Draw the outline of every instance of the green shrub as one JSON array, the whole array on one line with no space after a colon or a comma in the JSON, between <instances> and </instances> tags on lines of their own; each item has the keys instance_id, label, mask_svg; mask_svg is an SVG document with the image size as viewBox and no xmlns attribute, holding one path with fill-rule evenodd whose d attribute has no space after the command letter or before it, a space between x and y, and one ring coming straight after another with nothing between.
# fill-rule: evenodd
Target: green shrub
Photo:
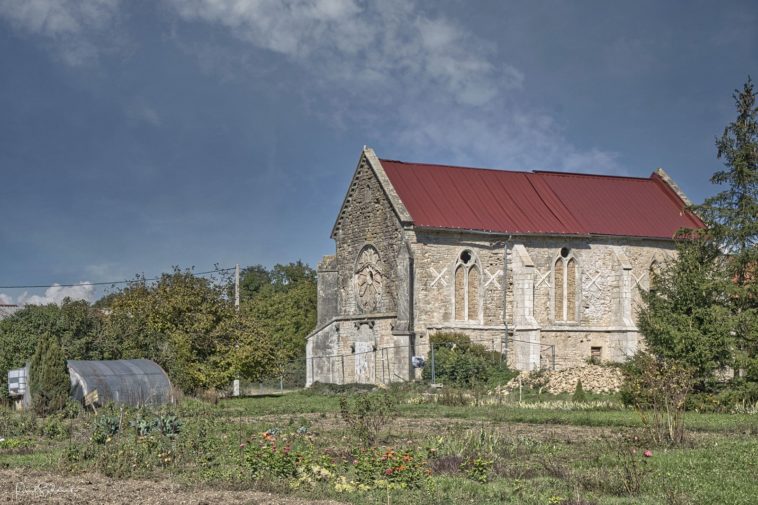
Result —
<instances>
[{"instance_id":1,"label":"green shrub","mask_svg":"<svg viewBox=\"0 0 758 505\"><path fill-rule=\"evenodd\" d=\"M103 444L108 441L120 431L120 418L117 416L101 414L95 417L94 426L91 439L94 443Z\"/></svg>"},{"instance_id":2,"label":"green shrub","mask_svg":"<svg viewBox=\"0 0 758 505\"><path fill-rule=\"evenodd\" d=\"M63 438L69 434L69 427L65 424L63 416L59 413L47 417L42 424L41 430L42 436L52 439L58 439Z\"/></svg>"},{"instance_id":3,"label":"green shrub","mask_svg":"<svg viewBox=\"0 0 758 505\"><path fill-rule=\"evenodd\" d=\"M385 392L378 393L367 393L351 396L353 397L344 396L340 397L340 415L354 436L365 445L373 445L376 441L381 430L386 428L397 415L397 401L393 396Z\"/></svg>"},{"instance_id":4,"label":"green shrub","mask_svg":"<svg viewBox=\"0 0 758 505\"><path fill-rule=\"evenodd\" d=\"M643 423L648 429L654 441L658 443L682 443L684 436L684 414L688 396L693 386L693 375L690 369L680 362L670 359L657 358L645 352L639 352L623 367L624 381L622 388L622 400L633 405L640 415Z\"/></svg>"},{"instance_id":5,"label":"green shrub","mask_svg":"<svg viewBox=\"0 0 758 505\"><path fill-rule=\"evenodd\" d=\"M505 383L517 375L505 365L499 352L489 350L483 345L471 343L470 338L462 333L438 333L430 336L430 345L434 347L434 357L435 381L440 383L468 387L479 385L495 385ZM423 376L425 380L432 380L432 357L430 352L429 361L424 367Z\"/></svg>"},{"instance_id":6,"label":"green shrub","mask_svg":"<svg viewBox=\"0 0 758 505\"><path fill-rule=\"evenodd\" d=\"M19 412L9 409L0 407L0 435L8 437L13 437L36 434L37 430L37 420L33 411Z\"/></svg>"},{"instance_id":7,"label":"green shrub","mask_svg":"<svg viewBox=\"0 0 758 505\"><path fill-rule=\"evenodd\" d=\"M483 484L489 481L491 473L493 468L494 460L481 457L472 457L465 460L461 465L460 470L470 479Z\"/></svg>"},{"instance_id":8,"label":"green shrub","mask_svg":"<svg viewBox=\"0 0 758 505\"><path fill-rule=\"evenodd\" d=\"M78 418L83 411L82 405L79 401L69 398L66 402L63 409L62 414L65 419L73 419Z\"/></svg>"},{"instance_id":9,"label":"green shrub","mask_svg":"<svg viewBox=\"0 0 758 505\"><path fill-rule=\"evenodd\" d=\"M34 446L33 440L29 438L10 438L8 439L0 439L0 451L11 453L22 453L31 452Z\"/></svg>"}]
</instances>

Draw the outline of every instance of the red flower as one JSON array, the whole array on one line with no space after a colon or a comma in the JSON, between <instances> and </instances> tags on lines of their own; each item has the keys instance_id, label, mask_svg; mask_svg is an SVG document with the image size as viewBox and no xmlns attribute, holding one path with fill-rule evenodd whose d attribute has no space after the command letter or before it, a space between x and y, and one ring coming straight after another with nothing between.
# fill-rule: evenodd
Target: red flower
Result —
<instances>
[{"instance_id":1,"label":"red flower","mask_svg":"<svg viewBox=\"0 0 758 505\"><path fill-rule=\"evenodd\" d=\"M391 468L389 468L385 470L385 475L392 475L393 471L393 469Z\"/></svg>"},{"instance_id":2,"label":"red flower","mask_svg":"<svg viewBox=\"0 0 758 505\"><path fill-rule=\"evenodd\" d=\"M647 450L643 453L644 457L652 457L653 455L653 454L651 450Z\"/></svg>"}]
</instances>

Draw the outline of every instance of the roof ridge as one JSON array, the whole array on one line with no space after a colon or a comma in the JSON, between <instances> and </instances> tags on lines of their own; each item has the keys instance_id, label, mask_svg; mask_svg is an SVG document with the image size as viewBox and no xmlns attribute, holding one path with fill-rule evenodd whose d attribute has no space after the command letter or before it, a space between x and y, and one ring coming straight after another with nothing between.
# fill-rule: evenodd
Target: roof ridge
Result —
<instances>
[{"instance_id":1,"label":"roof ridge","mask_svg":"<svg viewBox=\"0 0 758 505\"><path fill-rule=\"evenodd\" d=\"M511 173L526 174L541 174L582 177L615 178L620 179L628 179L640 181L651 181L650 177L635 176L573 172L554 170L535 170L531 171L481 167L421 162L411 162L384 158L380 158L381 162L397 163L397 164L456 169Z\"/></svg>"},{"instance_id":2,"label":"roof ridge","mask_svg":"<svg viewBox=\"0 0 758 505\"><path fill-rule=\"evenodd\" d=\"M457 165L453 165L433 163L415 162L411 162L381 158L380 161L383 162L397 163L407 165L412 165L433 167L446 168L450 168L472 170L515 173L528 174L534 173L530 171L518 170L502 169L492 168L476 167Z\"/></svg>"},{"instance_id":3,"label":"roof ridge","mask_svg":"<svg viewBox=\"0 0 758 505\"><path fill-rule=\"evenodd\" d=\"M625 175L605 174L575 172L571 172L544 170L536 170L530 173L538 174L555 175L566 176L589 177L609 178L624 179L629 179L639 181L650 181L652 177L632 176Z\"/></svg>"}]
</instances>

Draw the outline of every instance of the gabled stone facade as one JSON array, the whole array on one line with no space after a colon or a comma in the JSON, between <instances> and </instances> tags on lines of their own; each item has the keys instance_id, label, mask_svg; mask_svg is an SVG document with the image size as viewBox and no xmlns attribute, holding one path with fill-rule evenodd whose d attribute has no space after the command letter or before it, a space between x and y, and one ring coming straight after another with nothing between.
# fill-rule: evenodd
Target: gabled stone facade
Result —
<instances>
[{"instance_id":1,"label":"gabled stone facade","mask_svg":"<svg viewBox=\"0 0 758 505\"><path fill-rule=\"evenodd\" d=\"M430 334L454 330L468 334L472 340L503 353L511 366L525 371L545 367L565 368L593 357L606 361L620 361L636 352L641 340L635 325L635 315L640 303L640 290L648 289L650 270L674 255L673 240L625 237L522 235L416 227L373 151L364 149L332 234L336 244L336 255L324 257L318 268L318 327L307 339L308 383L390 382L411 380L420 373L411 365L413 356L428 357Z\"/></svg>"}]
</instances>

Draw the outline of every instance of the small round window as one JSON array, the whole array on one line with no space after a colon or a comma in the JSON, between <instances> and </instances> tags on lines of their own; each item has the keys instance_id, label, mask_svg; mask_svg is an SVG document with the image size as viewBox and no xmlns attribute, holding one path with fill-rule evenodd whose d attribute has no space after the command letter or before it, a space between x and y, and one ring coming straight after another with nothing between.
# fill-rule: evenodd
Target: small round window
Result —
<instances>
[{"instance_id":1,"label":"small round window","mask_svg":"<svg viewBox=\"0 0 758 505\"><path fill-rule=\"evenodd\" d=\"M468 251L463 251L460 256L460 259L463 264L468 265L472 258L471 253Z\"/></svg>"},{"instance_id":2,"label":"small round window","mask_svg":"<svg viewBox=\"0 0 758 505\"><path fill-rule=\"evenodd\" d=\"M567 258L569 255L569 249L565 247L564 247L560 249L560 254L562 258Z\"/></svg>"}]
</instances>

